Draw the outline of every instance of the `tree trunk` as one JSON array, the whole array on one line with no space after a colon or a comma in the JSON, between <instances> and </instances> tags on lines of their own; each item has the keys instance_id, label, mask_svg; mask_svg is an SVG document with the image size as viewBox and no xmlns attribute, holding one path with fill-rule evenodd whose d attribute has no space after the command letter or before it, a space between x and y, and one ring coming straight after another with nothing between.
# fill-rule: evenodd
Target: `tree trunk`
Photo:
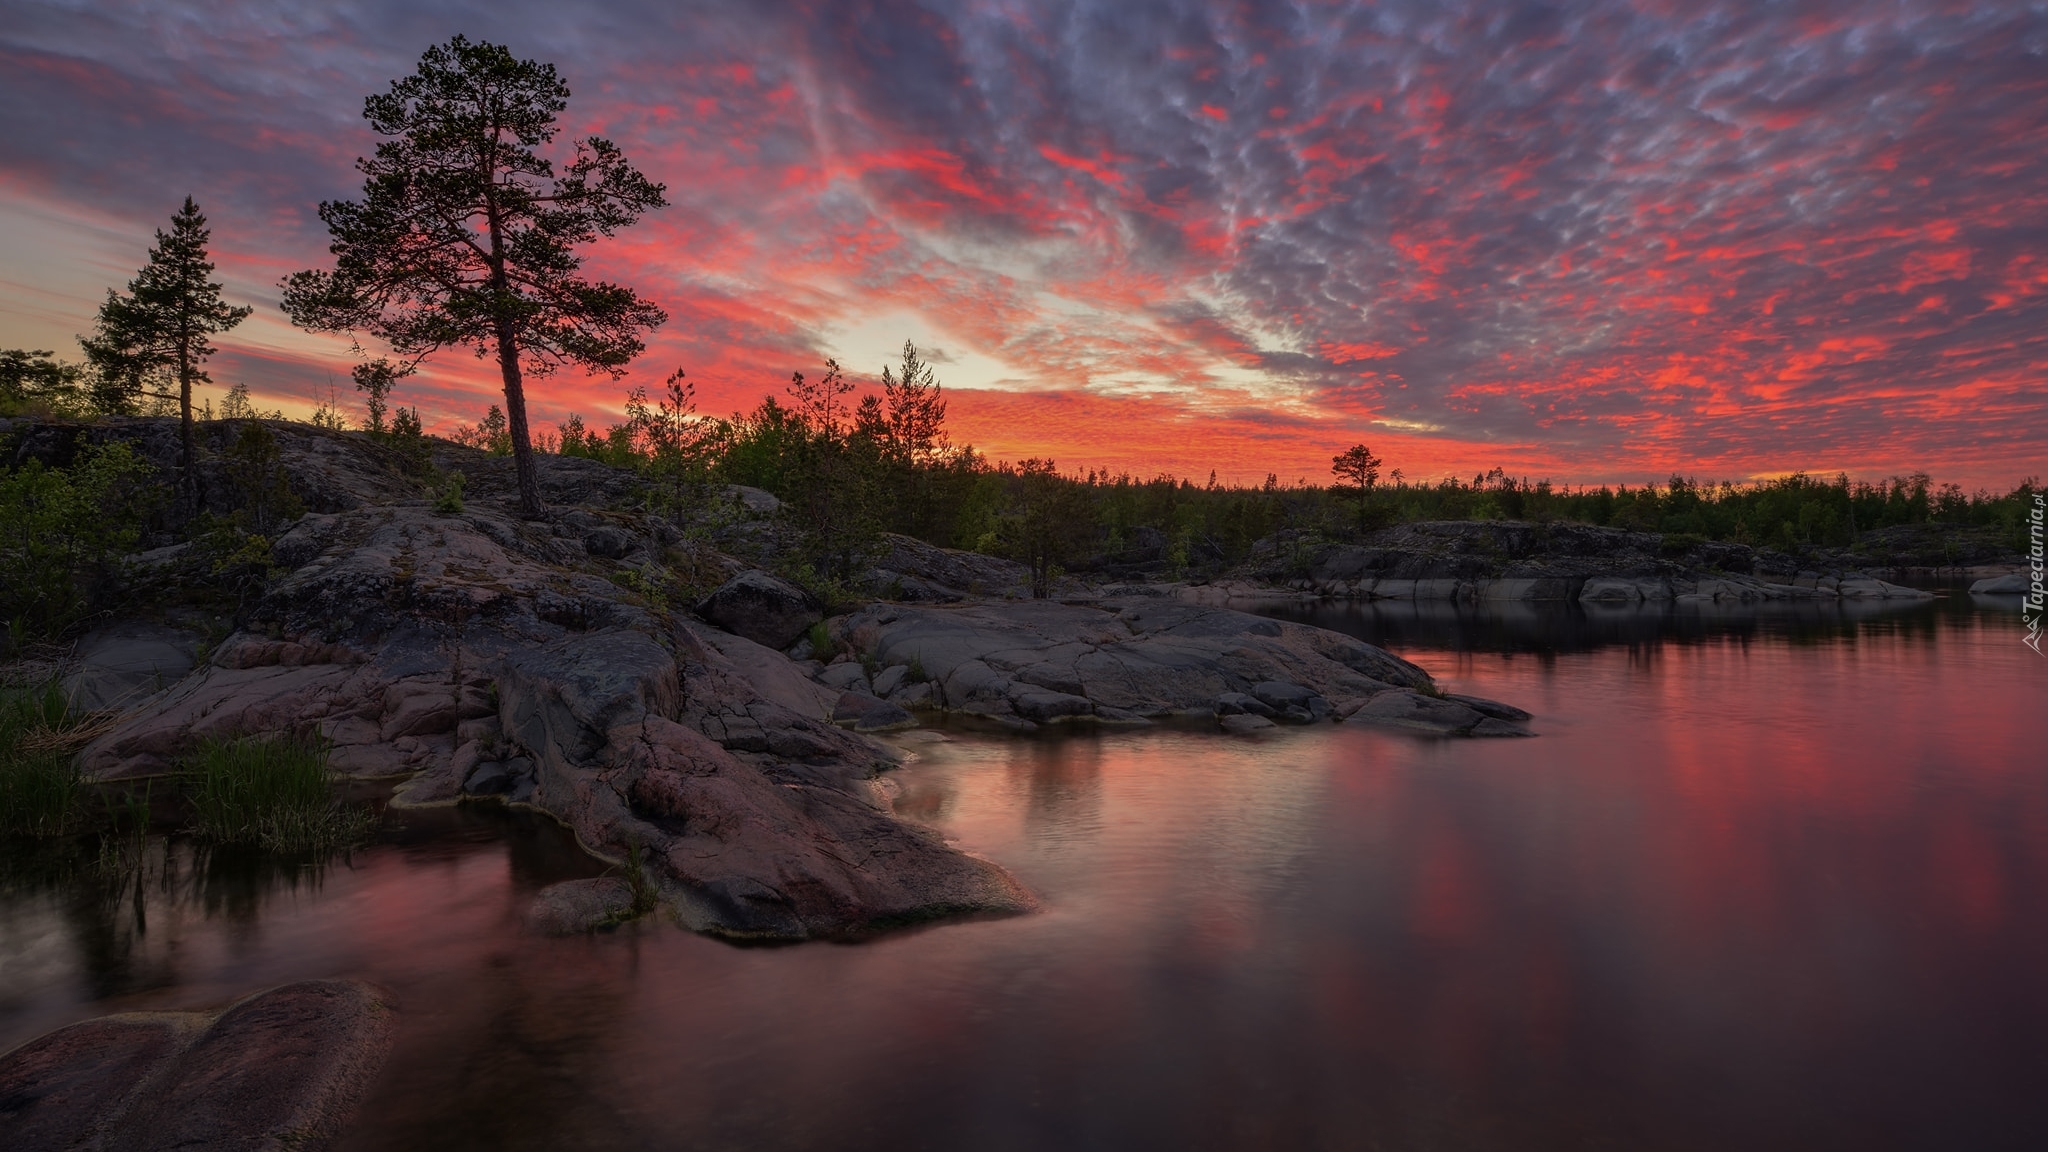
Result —
<instances>
[{"instance_id":1,"label":"tree trunk","mask_svg":"<svg viewBox=\"0 0 2048 1152\"><path fill-rule=\"evenodd\" d=\"M501 319L497 324L497 345L506 401L506 412L515 463L521 514L528 519L540 519L544 513L529 434L516 338L509 321Z\"/></svg>"},{"instance_id":2,"label":"tree trunk","mask_svg":"<svg viewBox=\"0 0 2048 1152\"><path fill-rule=\"evenodd\" d=\"M193 501L193 510L197 512L197 480L195 464L195 436L191 402L192 370L189 339L181 339L178 351L178 369L180 389L181 427L180 467L182 486L186 493Z\"/></svg>"}]
</instances>

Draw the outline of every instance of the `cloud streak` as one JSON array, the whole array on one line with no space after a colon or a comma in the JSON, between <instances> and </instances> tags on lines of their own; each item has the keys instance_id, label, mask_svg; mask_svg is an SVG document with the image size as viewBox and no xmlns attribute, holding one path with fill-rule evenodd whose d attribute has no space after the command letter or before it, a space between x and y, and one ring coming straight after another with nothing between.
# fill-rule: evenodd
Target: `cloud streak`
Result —
<instances>
[{"instance_id":1,"label":"cloud streak","mask_svg":"<svg viewBox=\"0 0 2048 1152\"><path fill-rule=\"evenodd\" d=\"M362 97L409 70L424 45L460 31L554 62L574 87L569 131L607 134L670 193L675 206L591 257L594 270L644 289L674 316L652 346L646 376L684 365L712 411L740 408L831 354L868 375L905 335L947 347L956 433L999 455L1052 454L1064 463L1249 479L1321 475L1332 452L1366 439L1418 477L1493 465L1569 480L1921 467L1986 485L2038 471L2048 407L2048 12L2037 5L1512 5L1094 2L921 5L875 1L753 8L608 5L596 15L533 5L207 6L11 6L0 71L0 205L66 215L83 233L128 220L138 246L187 188L210 210L229 282L269 306L279 274L322 259L316 201L353 193L351 161L374 143L357 117ZM276 332L243 356L254 384L287 394L345 364L335 344ZM19 285L76 278L11 267L0 283L5 343L50 343L52 298ZM455 357L436 365L421 394L446 418L473 419L489 376ZM534 389L542 415L615 410L618 385L558 375ZM914 329L881 341L873 331L902 317Z\"/></svg>"}]
</instances>

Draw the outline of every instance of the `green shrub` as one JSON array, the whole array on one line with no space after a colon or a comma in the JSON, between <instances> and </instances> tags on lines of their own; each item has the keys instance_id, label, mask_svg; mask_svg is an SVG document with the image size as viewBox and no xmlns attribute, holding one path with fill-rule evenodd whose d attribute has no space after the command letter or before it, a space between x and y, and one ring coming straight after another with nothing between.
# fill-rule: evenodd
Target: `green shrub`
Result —
<instances>
[{"instance_id":1,"label":"green shrub","mask_svg":"<svg viewBox=\"0 0 2048 1152\"><path fill-rule=\"evenodd\" d=\"M50 469L32 458L18 468L0 468L0 620L6 621L17 638L60 633L117 586L121 560L134 546L154 492L148 482L153 470L120 443L85 448L69 469Z\"/></svg>"},{"instance_id":2,"label":"green shrub","mask_svg":"<svg viewBox=\"0 0 2048 1152\"><path fill-rule=\"evenodd\" d=\"M448 515L456 515L462 513L464 509L463 497L465 478L464 474L458 471L451 471L434 493L433 509L437 514Z\"/></svg>"},{"instance_id":3,"label":"green shrub","mask_svg":"<svg viewBox=\"0 0 2048 1152\"><path fill-rule=\"evenodd\" d=\"M217 842L253 845L281 852L305 852L337 849L362 840L375 820L366 809L341 805L336 799L324 744L279 737L250 737L236 740L207 742L187 762L196 829L200 835Z\"/></svg>"}]
</instances>

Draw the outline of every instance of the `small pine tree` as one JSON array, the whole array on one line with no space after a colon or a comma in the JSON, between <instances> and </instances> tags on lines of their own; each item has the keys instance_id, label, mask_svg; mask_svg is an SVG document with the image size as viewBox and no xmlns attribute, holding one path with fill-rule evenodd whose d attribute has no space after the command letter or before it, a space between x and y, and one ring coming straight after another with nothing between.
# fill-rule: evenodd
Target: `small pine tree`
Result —
<instances>
[{"instance_id":1,"label":"small pine tree","mask_svg":"<svg viewBox=\"0 0 2048 1152\"><path fill-rule=\"evenodd\" d=\"M380 359L356 366L351 370L356 389L366 394L363 430L374 436L382 436L387 432L386 417L388 410L388 396L397 379L407 372L389 363L388 359Z\"/></svg>"},{"instance_id":2,"label":"small pine tree","mask_svg":"<svg viewBox=\"0 0 2048 1152\"><path fill-rule=\"evenodd\" d=\"M210 238L205 218L189 195L173 218L171 233L158 231L146 265L129 285L127 296L110 290L99 312L95 334L80 341L97 373L94 394L96 405L106 412L133 412L145 389L145 381L167 377L176 384L175 400L181 419L181 481L189 489L196 481L192 402L194 384L211 381L201 366L216 350L208 341L212 335L235 328L253 309L226 305L221 298L222 284L210 280L214 270L206 249ZM168 401L174 397L163 391L158 398Z\"/></svg>"}]
</instances>

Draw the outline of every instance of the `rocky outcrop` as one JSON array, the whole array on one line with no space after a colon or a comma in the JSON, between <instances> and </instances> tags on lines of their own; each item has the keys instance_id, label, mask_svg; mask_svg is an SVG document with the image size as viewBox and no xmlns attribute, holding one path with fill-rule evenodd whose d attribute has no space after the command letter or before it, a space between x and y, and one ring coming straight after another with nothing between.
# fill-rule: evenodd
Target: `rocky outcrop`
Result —
<instances>
[{"instance_id":1,"label":"rocky outcrop","mask_svg":"<svg viewBox=\"0 0 2048 1152\"><path fill-rule=\"evenodd\" d=\"M842 937L946 915L1024 911L1033 899L1001 869L896 816L878 779L902 754L869 734L903 728L933 708L973 715L1021 732L1059 723L1141 724L1160 717L1200 717L1233 730L1327 721L1391 691L1434 692L1424 671L1375 647L1331 632L1124 588L1091 603L990 599L1022 588L1022 566L895 538L888 561L899 592L914 580L935 603L881 603L831 622L828 651L805 652L817 609L800 590L688 539L673 523L635 508L632 475L583 459L543 457L540 481L555 511L535 521L514 514L510 462L440 446L436 459L470 477L466 512L438 514L376 446L350 436L281 434L288 469L317 454L317 484L361 485L356 498L333 493L272 545L277 575L239 624L190 674L135 704L81 753L82 770L99 781L172 773L202 741L282 733L325 742L340 772L398 779L397 806L482 801L532 806L562 820L593 852L617 865L639 861L638 896L655 895L688 927L760 940ZM586 902L566 896L547 924L581 923ZM1459 734L1497 734L1476 723Z\"/></svg>"},{"instance_id":2,"label":"rocky outcrop","mask_svg":"<svg viewBox=\"0 0 2048 1152\"><path fill-rule=\"evenodd\" d=\"M1380 600L1545 601L1620 604L1650 601L1731 602L1802 599L1928 599L1933 594L1883 581L1859 571L1800 571L1784 557L1722 542L1689 542L1675 552L1665 536L1585 525L1456 521L1411 523L1379 531L1362 544L1318 546L1305 555L1291 554L1279 541L1263 541L1255 574L1280 587L1327 596Z\"/></svg>"},{"instance_id":3,"label":"rocky outcrop","mask_svg":"<svg viewBox=\"0 0 2048 1152\"><path fill-rule=\"evenodd\" d=\"M1309 723L1330 716L1338 699L1357 700L1401 689L1434 691L1425 671L1376 647L1321 629L1216 607L1146 598L1083 604L1036 601L967 604L956 607L878 604L828 624L834 634L877 671L875 686L905 708L939 709L979 717L1019 730L1072 722L1140 723L1167 717L1220 719L1233 732L1277 722ZM1231 718L1249 715L1265 723L1254 725Z\"/></svg>"},{"instance_id":4,"label":"rocky outcrop","mask_svg":"<svg viewBox=\"0 0 2048 1152\"><path fill-rule=\"evenodd\" d=\"M884 536L886 551L872 569L865 574L861 582L874 593L896 601L953 603L972 598L1028 598L1030 594L1030 569L1025 565L1001 558L939 547L911 537L891 533Z\"/></svg>"},{"instance_id":5,"label":"rocky outcrop","mask_svg":"<svg viewBox=\"0 0 2048 1152\"><path fill-rule=\"evenodd\" d=\"M343 1131L389 1049L392 1011L373 988L354 982L310 981L255 994L218 1013L139 1013L89 1020L40 1037L0 1056L0 1129L10 1152L59 1152L87 1148L147 1151L198 1148L324 1149Z\"/></svg>"},{"instance_id":6,"label":"rocky outcrop","mask_svg":"<svg viewBox=\"0 0 2048 1152\"><path fill-rule=\"evenodd\" d=\"M652 884L691 927L737 936L788 938L841 935L945 914L1026 909L1031 898L996 866L948 847L932 831L897 819L870 784L896 753L832 722L837 693L827 693L772 649L668 611L621 584L658 589L665 577L652 560L611 561L584 548L585 531L564 520L528 523L488 509L441 517L419 506L380 507L309 517L279 544L301 566L269 591L247 627L217 647L210 661L85 749L81 765L102 780L167 772L202 739L288 732L330 741L336 768L361 775L408 775L396 802L422 805L484 795L530 804L563 819L593 851L619 862L638 852Z\"/></svg>"}]
</instances>

